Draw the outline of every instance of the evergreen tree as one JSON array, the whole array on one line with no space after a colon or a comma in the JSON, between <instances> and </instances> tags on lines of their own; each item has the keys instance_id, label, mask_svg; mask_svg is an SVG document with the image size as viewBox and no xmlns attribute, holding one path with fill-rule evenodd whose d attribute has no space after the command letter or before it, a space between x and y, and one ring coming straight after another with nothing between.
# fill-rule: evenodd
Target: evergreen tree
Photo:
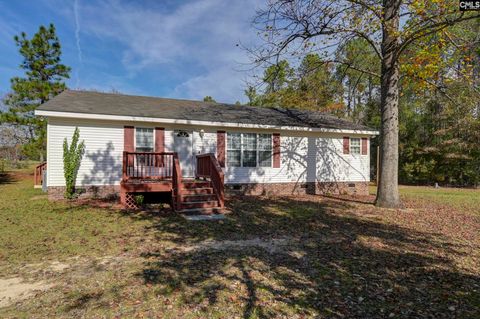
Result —
<instances>
[{"instance_id":1,"label":"evergreen tree","mask_svg":"<svg viewBox=\"0 0 480 319\"><path fill-rule=\"evenodd\" d=\"M216 100L212 98L214 97L210 96L205 96L203 99L204 102L216 103Z\"/></svg>"},{"instance_id":2,"label":"evergreen tree","mask_svg":"<svg viewBox=\"0 0 480 319\"><path fill-rule=\"evenodd\" d=\"M264 72L264 76L263 81L267 85L266 90L266 94L277 92L283 88L288 84L289 79L293 74L293 70L286 59L278 62L278 64L274 64L267 68Z\"/></svg>"},{"instance_id":3,"label":"evergreen tree","mask_svg":"<svg viewBox=\"0 0 480 319\"><path fill-rule=\"evenodd\" d=\"M343 109L343 104L339 103L341 99L341 94L342 90L340 82L336 80L331 71L332 71L331 66L323 61L319 55L310 53L306 55L303 59L297 71L297 81L296 81L298 105L303 108L320 111L336 111L339 109Z\"/></svg>"},{"instance_id":4,"label":"evergreen tree","mask_svg":"<svg viewBox=\"0 0 480 319\"><path fill-rule=\"evenodd\" d=\"M248 100L247 104L253 106L260 106L261 104L261 97L257 92L256 88L252 86L248 86L247 89L244 90L245 95L247 96Z\"/></svg>"},{"instance_id":5,"label":"evergreen tree","mask_svg":"<svg viewBox=\"0 0 480 319\"><path fill-rule=\"evenodd\" d=\"M335 112L343 108L343 104L340 103L342 90L340 82L336 80L328 63L324 63L318 54L308 54L297 67L293 67L285 60L279 61L278 64L270 66L264 71L262 82L264 88L263 92L259 92L251 85L244 91L249 100L248 105L271 107L283 107L316 110L318 111Z\"/></svg>"},{"instance_id":6,"label":"evergreen tree","mask_svg":"<svg viewBox=\"0 0 480 319\"><path fill-rule=\"evenodd\" d=\"M0 114L0 121L9 123L24 128L27 132L30 141L24 146L24 153L31 158L43 158L46 146L46 123L40 118L34 116L34 110L40 105L66 89L64 81L69 78L70 67L61 64L61 47L53 23L47 27L41 25L38 31L30 40L23 31L20 36L15 36L14 39L23 58L20 68L25 70L25 77L15 77L11 79L11 92L6 97L4 101L9 110Z\"/></svg>"}]
</instances>

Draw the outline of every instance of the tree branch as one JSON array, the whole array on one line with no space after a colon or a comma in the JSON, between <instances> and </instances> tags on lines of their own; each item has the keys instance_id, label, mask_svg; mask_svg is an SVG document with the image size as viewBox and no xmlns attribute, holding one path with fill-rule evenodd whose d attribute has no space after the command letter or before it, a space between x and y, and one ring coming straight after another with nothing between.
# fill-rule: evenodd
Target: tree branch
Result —
<instances>
[{"instance_id":1,"label":"tree branch","mask_svg":"<svg viewBox=\"0 0 480 319\"><path fill-rule=\"evenodd\" d=\"M399 48L397 56L399 56L405 49L408 45L417 40L421 38L435 33L455 24L460 22L469 20L477 18L480 18L480 14L476 15L468 16L461 16L453 20L446 20L422 27L413 32L409 36L405 38Z\"/></svg>"}]
</instances>

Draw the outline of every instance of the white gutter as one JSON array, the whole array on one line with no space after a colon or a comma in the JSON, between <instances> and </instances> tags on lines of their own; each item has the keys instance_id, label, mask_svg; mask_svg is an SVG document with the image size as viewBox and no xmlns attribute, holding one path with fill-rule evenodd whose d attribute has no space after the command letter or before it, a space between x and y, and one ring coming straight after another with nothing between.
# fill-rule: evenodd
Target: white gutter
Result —
<instances>
[{"instance_id":1,"label":"white gutter","mask_svg":"<svg viewBox=\"0 0 480 319\"><path fill-rule=\"evenodd\" d=\"M150 117L113 115L101 114L79 113L67 112L36 110L35 115L39 116L54 117L84 119L107 120L129 122L149 122L169 124L177 124L192 125L218 127L239 128L266 129L275 130L298 131L318 132L365 135L379 135L379 131L369 130L334 129L324 128L301 127L293 126L283 126L260 124L234 123L191 120Z\"/></svg>"}]
</instances>

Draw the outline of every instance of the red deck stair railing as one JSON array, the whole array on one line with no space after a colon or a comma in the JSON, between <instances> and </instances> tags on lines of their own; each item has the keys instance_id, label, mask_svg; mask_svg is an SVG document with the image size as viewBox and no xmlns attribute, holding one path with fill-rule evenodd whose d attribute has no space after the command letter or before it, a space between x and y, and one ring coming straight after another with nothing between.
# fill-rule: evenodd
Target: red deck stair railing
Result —
<instances>
[{"instance_id":1,"label":"red deck stair railing","mask_svg":"<svg viewBox=\"0 0 480 319\"><path fill-rule=\"evenodd\" d=\"M47 162L43 162L35 167L34 172L34 186L44 185L43 184L43 179L44 171L46 170L47 166Z\"/></svg>"},{"instance_id":2,"label":"red deck stair railing","mask_svg":"<svg viewBox=\"0 0 480 319\"><path fill-rule=\"evenodd\" d=\"M176 211L182 211L182 209L189 209L189 206L204 204L196 201L188 203L185 183L188 183L189 195L192 191L190 183L195 185L196 181L190 182L186 182L182 177L181 167L179 158L177 152L130 152L124 151L123 158L121 201L126 207L135 206L132 198L132 193L148 191L150 192L159 191L165 191L164 186L168 187L166 183L171 185L173 208ZM197 156L196 178L208 178L211 189L201 190L216 197L219 208L224 208L224 174L216 158L213 154L203 154ZM206 201L206 205L212 202Z\"/></svg>"},{"instance_id":3,"label":"red deck stair railing","mask_svg":"<svg viewBox=\"0 0 480 319\"><path fill-rule=\"evenodd\" d=\"M214 154L209 153L207 154L196 155L197 160L196 177L203 178L210 178L220 207L223 208L224 206L224 199L225 195L224 188L224 174L217 159Z\"/></svg>"},{"instance_id":4,"label":"red deck stair railing","mask_svg":"<svg viewBox=\"0 0 480 319\"><path fill-rule=\"evenodd\" d=\"M173 176L173 160L175 152L131 152L123 151L123 168L122 175L124 181L131 179L171 179Z\"/></svg>"},{"instance_id":5,"label":"red deck stair railing","mask_svg":"<svg viewBox=\"0 0 480 319\"><path fill-rule=\"evenodd\" d=\"M182 200L182 175L179 160L177 153L174 153L173 159L173 163L172 180L173 198L172 196L173 202L174 210L176 210L180 209Z\"/></svg>"}]
</instances>

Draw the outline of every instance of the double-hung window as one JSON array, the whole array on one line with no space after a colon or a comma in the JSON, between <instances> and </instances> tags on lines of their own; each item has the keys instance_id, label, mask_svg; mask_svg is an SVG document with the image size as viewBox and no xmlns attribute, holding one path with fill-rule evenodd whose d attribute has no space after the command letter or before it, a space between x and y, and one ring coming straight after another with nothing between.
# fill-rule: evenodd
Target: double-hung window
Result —
<instances>
[{"instance_id":1,"label":"double-hung window","mask_svg":"<svg viewBox=\"0 0 480 319\"><path fill-rule=\"evenodd\" d=\"M272 163L272 134L241 133L227 133L227 166L232 167L271 167Z\"/></svg>"},{"instance_id":2,"label":"double-hung window","mask_svg":"<svg viewBox=\"0 0 480 319\"><path fill-rule=\"evenodd\" d=\"M257 165L257 135L253 133L243 133L242 136L242 166L245 167L256 167Z\"/></svg>"},{"instance_id":3,"label":"double-hung window","mask_svg":"<svg viewBox=\"0 0 480 319\"><path fill-rule=\"evenodd\" d=\"M258 166L263 167L271 167L272 165L272 135L268 134L258 134Z\"/></svg>"},{"instance_id":4,"label":"double-hung window","mask_svg":"<svg viewBox=\"0 0 480 319\"><path fill-rule=\"evenodd\" d=\"M360 154L361 148L361 142L360 138L350 138L350 154Z\"/></svg>"},{"instance_id":5,"label":"double-hung window","mask_svg":"<svg viewBox=\"0 0 480 319\"><path fill-rule=\"evenodd\" d=\"M136 152L153 152L154 150L154 145L153 128L136 128Z\"/></svg>"},{"instance_id":6,"label":"double-hung window","mask_svg":"<svg viewBox=\"0 0 480 319\"><path fill-rule=\"evenodd\" d=\"M242 153L241 140L241 134L239 133L228 133L227 136L227 166L232 167L240 167L242 162L242 156L241 151Z\"/></svg>"}]
</instances>

